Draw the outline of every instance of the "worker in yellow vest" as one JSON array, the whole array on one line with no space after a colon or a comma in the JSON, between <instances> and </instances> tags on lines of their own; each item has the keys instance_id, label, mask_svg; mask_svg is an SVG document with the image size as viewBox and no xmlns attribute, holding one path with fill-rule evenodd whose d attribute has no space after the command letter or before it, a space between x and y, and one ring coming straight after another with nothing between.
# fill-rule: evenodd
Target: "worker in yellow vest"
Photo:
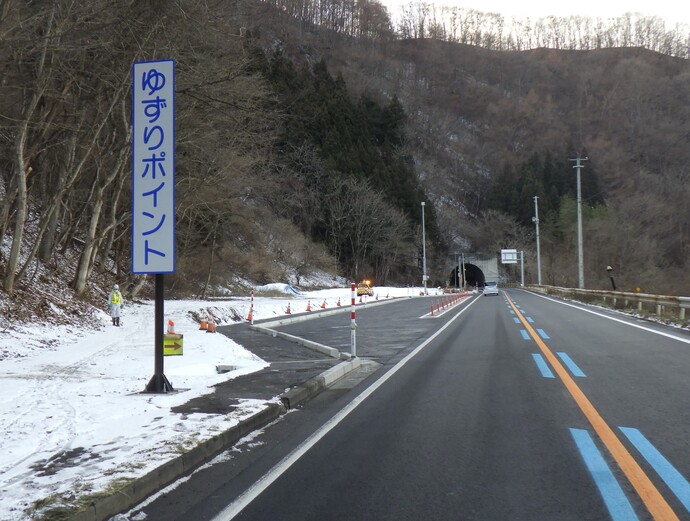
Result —
<instances>
[{"instance_id":1,"label":"worker in yellow vest","mask_svg":"<svg viewBox=\"0 0 690 521\"><path fill-rule=\"evenodd\" d=\"M112 289L109 299L110 315L111 313L112 322L114 326L120 326L120 312L122 304L122 296L119 290L119 286L115 284Z\"/></svg>"}]
</instances>

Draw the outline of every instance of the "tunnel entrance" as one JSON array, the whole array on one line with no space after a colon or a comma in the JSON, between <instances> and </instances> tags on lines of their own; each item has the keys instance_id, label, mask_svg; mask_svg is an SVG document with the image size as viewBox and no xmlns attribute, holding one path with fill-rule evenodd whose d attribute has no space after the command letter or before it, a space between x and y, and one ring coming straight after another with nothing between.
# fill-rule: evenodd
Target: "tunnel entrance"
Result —
<instances>
[{"instance_id":1,"label":"tunnel entrance","mask_svg":"<svg viewBox=\"0 0 690 521\"><path fill-rule=\"evenodd\" d=\"M484 273L479 267L473 264L466 262L464 266L465 267L466 287L469 288L474 288L474 286L483 287L486 281ZM457 266L451 271L449 279L449 287L463 287L462 272L462 264Z\"/></svg>"}]
</instances>

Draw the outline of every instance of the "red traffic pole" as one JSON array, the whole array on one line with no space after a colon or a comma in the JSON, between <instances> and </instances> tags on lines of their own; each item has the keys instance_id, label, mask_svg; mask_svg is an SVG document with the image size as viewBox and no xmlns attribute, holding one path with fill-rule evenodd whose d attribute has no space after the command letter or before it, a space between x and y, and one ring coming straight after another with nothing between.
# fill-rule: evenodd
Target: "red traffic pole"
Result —
<instances>
[{"instance_id":1,"label":"red traffic pole","mask_svg":"<svg viewBox=\"0 0 690 521\"><path fill-rule=\"evenodd\" d=\"M252 289L251 291L250 306L248 315L247 319L252 325L254 324L253 313L253 308L254 292Z\"/></svg>"}]
</instances>

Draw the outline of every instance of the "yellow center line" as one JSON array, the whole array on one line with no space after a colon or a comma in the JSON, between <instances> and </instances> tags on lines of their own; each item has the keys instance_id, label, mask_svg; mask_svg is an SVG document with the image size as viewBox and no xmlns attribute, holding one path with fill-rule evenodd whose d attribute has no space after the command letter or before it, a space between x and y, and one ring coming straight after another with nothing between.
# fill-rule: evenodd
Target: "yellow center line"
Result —
<instances>
[{"instance_id":1,"label":"yellow center line","mask_svg":"<svg viewBox=\"0 0 690 521\"><path fill-rule=\"evenodd\" d=\"M664 498L616 435L579 387L559 360L527 321L517 308L508 295L504 293L510 305L529 334L539 347L544 356L548 360L571 395L620 468L632 485L654 519L660 521L670 521L679 519Z\"/></svg>"}]
</instances>

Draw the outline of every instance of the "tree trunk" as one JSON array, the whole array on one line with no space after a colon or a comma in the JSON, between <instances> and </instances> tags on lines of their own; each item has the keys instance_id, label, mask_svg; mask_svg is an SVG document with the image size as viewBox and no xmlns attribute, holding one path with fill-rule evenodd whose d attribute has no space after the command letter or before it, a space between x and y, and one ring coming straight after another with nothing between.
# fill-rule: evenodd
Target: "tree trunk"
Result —
<instances>
[{"instance_id":1,"label":"tree trunk","mask_svg":"<svg viewBox=\"0 0 690 521\"><path fill-rule=\"evenodd\" d=\"M14 291L16 278L16 271L19 259L23 237L27 211L27 175L31 170L31 166L27 170L24 166L23 148L25 143L26 131L26 125L24 125L24 130L20 134L17 146L17 182L18 188L16 202L17 208L12 244L7 264L4 282L4 289L8 295L12 295Z\"/></svg>"},{"instance_id":2,"label":"tree trunk","mask_svg":"<svg viewBox=\"0 0 690 521\"><path fill-rule=\"evenodd\" d=\"M105 246L101 248L100 254L101 258L101 265L105 268L116 238L117 229L122 220L126 218L127 212L119 211L119 199L122 194L125 182L129 178L126 176L121 176L112 199L108 214L108 223L105 232Z\"/></svg>"},{"instance_id":3,"label":"tree trunk","mask_svg":"<svg viewBox=\"0 0 690 521\"><path fill-rule=\"evenodd\" d=\"M97 244L101 241L97 239L97 232L102 209L105 203L104 199L106 190L124 171L124 167L127 161L129 148L122 148L112 172L109 176L99 183L97 175L95 182L99 184L94 192L92 213L87 234L84 240L84 246L75 275L73 286L77 295L82 295L86 287L87 282L97 251Z\"/></svg>"},{"instance_id":4,"label":"tree trunk","mask_svg":"<svg viewBox=\"0 0 690 521\"><path fill-rule=\"evenodd\" d=\"M208 287L210 283L212 275L213 262L215 253L216 239L216 231L218 223L217 220L214 224L212 238L212 242L209 260L209 266L206 281L203 288L201 296L202 300L206 298Z\"/></svg>"},{"instance_id":5,"label":"tree trunk","mask_svg":"<svg viewBox=\"0 0 690 521\"><path fill-rule=\"evenodd\" d=\"M14 292L15 284L17 278L16 271L19 261L27 214L28 195L27 190L27 178L32 169L26 163L26 149L30 122L42 96L47 86L47 78L50 74L45 73L45 66L49 43L51 39L52 29L56 5L54 4L50 13L46 29L42 51L37 65L35 90L27 106L17 132L17 138L15 146L16 176L17 187L15 224L11 247L4 282L4 289L10 296Z\"/></svg>"},{"instance_id":6,"label":"tree trunk","mask_svg":"<svg viewBox=\"0 0 690 521\"><path fill-rule=\"evenodd\" d=\"M2 206L2 210L0 210L0 241L4 237L10 224L10 220L11 210L14 205L17 192L17 188L16 184L17 180L17 176L11 176L11 180L6 190L5 198ZM0 260L3 256L1 250L0 252Z\"/></svg>"},{"instance_id":7,"label":"tree trunk","mask_svg":"<svg viewBox=\"0 0 690 521\"><path fill-rule=\"evenodd\" d=\"M130 293L130 300L136 297L139 293L143 287L147 280L147 275L145 274L140 276L139 277L136 283L132 289Z\"/></svg>"},{"instance_id":8,"label":"tree trunk","mask_svg":"<svg viewBox=\"0 0 690 521\"><path fill-rule=\"evenodd\" d=\"M81 254L73 283L73 286L77 295L83 294L86 286L91 267L91 261L96 243L96 234L101 210L103 206L103 190L99 189L93 207L89 227L84 242L84 247Z\"/></svg>"},{"instance_id":9,"label":"tree trunk","mask_svg":"<svg viewBox=\"0 0 690 521\"><path fill-rule=\"evenodd\" d=\"M46 230L40 241L37 256L45 265L50 261L55 245L55 240L57 232L58 214L58 207L53 207L46 219Z\"/></svg>"}]
</instances>

